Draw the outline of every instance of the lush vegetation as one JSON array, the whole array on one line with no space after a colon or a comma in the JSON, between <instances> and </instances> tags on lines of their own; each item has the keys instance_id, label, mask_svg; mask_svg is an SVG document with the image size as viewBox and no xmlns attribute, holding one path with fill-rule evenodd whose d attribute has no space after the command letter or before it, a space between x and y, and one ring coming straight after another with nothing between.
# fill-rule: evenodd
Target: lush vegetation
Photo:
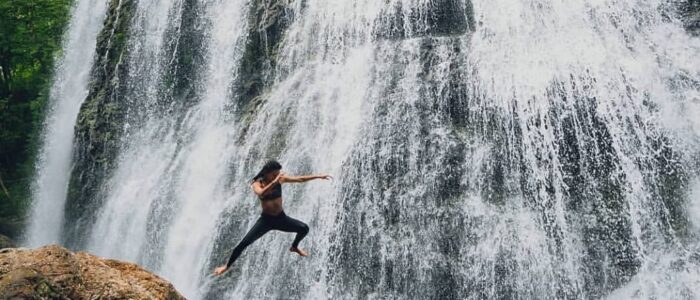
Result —
<instances>
[{"instance_id":1,"label":"lush vegetation","mask_svg":"<svg viewBox=\"0 0 700 300\"><path fill-rule=\"evenodd\" d=\"M44 109L47 103L54 62L60 56L62 35L68 21L71 0L1 0L0 5L0 234L12 235L17 229L10 229L9 220L19 220L24 215L29 202L29 191L33 169L33 160L39 138Z\"/></svg>"}]
</instances>

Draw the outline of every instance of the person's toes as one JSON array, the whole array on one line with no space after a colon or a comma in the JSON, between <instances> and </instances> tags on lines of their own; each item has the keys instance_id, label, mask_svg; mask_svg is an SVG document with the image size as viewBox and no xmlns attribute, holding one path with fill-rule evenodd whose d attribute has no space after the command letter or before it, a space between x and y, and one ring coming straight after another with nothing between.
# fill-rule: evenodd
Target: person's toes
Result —
<instances>
[{"instance_id":1,"label":"person's toes","mask_svg":"<svg viewBox=\"0 0 700 300\"><path fill-rule=\"evenodd\" d=\"M290 247L290 251L295 252L301 256L308 256L308 253L305 251L301 249L292 247L291 249Z\"/></svg>"}]
</instances>

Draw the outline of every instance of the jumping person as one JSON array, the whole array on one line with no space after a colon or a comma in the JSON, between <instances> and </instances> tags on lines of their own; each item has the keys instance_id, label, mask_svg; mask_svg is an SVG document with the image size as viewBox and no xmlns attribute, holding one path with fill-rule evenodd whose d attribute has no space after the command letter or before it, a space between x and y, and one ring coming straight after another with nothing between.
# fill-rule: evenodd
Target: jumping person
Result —
<instances>
[{"instance_id":1,"label":"jumping person","mask_svg":"<svg viewBox=\"0 0 700 300\"><path fill-rule=\"evenodd\" d=\"M293 183L304 182L316 179L323 179L327 180L333 177L328 175L289 176L279 171L283 168L277 161L271 160L264 165L262 169L253 179L252 188L255 193L261 200L262 213L255 223L249 230L245 236L234 249L226 265L215 268L214 275L219 275L225 272L241 254L245 248L270 230L278 230L286 232L296 232L296 236L289 250L303 256L308 256L307 252L297 247L300 241L305 237L309 230L309 226L301 221L290 217L285 214L282 207L282 183Z\"/></svg>"}]
</instances>

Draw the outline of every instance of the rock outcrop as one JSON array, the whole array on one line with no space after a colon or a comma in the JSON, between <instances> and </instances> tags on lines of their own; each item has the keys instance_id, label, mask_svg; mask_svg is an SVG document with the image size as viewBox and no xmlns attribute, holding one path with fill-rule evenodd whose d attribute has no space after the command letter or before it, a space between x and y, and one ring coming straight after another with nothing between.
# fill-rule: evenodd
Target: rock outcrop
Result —
<instances>
[{"instance_id":1,"label":"rock outcrop","mask_svg":"<svg viewBox=\"0 0 700 300\"><path fill-rule=\"evenodd\" d=\"M0 249L7 248L12 248L16 247L13 241L8 237L1 234L0 235Z\"/></svg>"},{"instance_id":2,"label":"rock outcrop","mask_svg":"<svg viewBox=\"0 0 700 300\"><path fill-rule=\"evenodd\" d=\"M61 242L68 247L78 249L83 247L82 238L90 232L91 224L95 223L95 207L99 207L98 189L104 178L108 177L117 150L123 124L121 121L125 113L125 103L118 95L124 84L119 80L125 77L128 67L124 59L128 54L127 42L130 34L128 28L133 12L134 0L110 0L102 31L97 37L95 61L91 72L88 97L82 103L75 127L74 165L70 180L65 212L65 222L70 223Z\"/></svg>"},{"instance_id":3,"label":"rock outcrop","mask_svg":"<svg viewBox=\"0 0 700 300\"><path fill-rule=\"evenodd\" d=\"M474 30L475 26L473 13L473 9L471 1L442 0L434 0L429 6L420 8L412 7L404 7L399 1L394 5L387 6L383 14L384 16L381 21L376 24L375 34L378 38L394 40L421 37L434 37L462 35Z\"/></svg>"},{"instance_id":4,"label":"rock outcrop","mask_svg":"<svg viewBox=\"0 0 700 300\"><path fill-rule=\"evenodd\" d=\"M186 299L174 289L172 284L134 264L100 257L84 252L74 253L58 245L50 245L34 249L18 248L9 248L0 251L0 299Z\"/></svg>"},{"instance_id":5,"label":"rock outcrop","mask_svg":"<svg viewBox=\"0 0 700 300\"><path fill-rule=\"evenodd\" d=\"M684 2L681 8L681 12L683 16L684 20L685 26L689 33L697 36L700 35L700 0L689 0Z\"/></svg>"},{"instance_id":6,"label":"rock outcrop","mask_svg":"<svg viewBox=\"0 0 700 300\"><path fill-rule=\"evenodd\" d=\"M14 217L0 217L0 235L4 235L12 239L16 239L20 236L22 231L26 226L26 220L21 216L16 216Z\"/></svg>"}]
</instances>

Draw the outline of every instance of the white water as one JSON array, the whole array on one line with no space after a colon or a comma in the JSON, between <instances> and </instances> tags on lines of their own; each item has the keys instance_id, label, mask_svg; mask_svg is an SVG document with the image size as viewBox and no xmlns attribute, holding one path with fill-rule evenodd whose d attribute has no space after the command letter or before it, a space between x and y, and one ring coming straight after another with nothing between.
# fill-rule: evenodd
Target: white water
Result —
<instances>
[{"instance_id":1,"label":"white water","mask_svg":"<svg viewBox=\"0 0 700 300\"><path fill-rule=\"evenodd\" d=\"M133 70L130 80L148 80L142 100L148 121L126 135L115 172L105 188L108 194L87 250L102 255L139 262L172 282L187 298L500 298L696 298L700 289L700 265L693 257L700 247L696 226L687 237L670 232L667 222L668 209L657 195L656 140L665 136L692 179L687 192L687 216L693 226L700 217L697 182L700 132L700 86L700 40L687 36L677 20L661 18L662 1L530 1L498 0L473 2L476 32L430 39L424 35L430 24L412 20L406 8L415 8L419 16L427 16L436 2L424 0L363 1L325 0L294 1L289 8L295 17L287 31L278 57L277 74L245 136L240 137L243 125L228 108L237 96L231 93L247 31L248 1L207 1L203 17L210 22L205 39L207 67L198 77L198 101L178 124L146 105L163 97L158 90L164 28L180 22L169 13L180 2L160 1L138 8L140 39L129 42L143 46L131 56L145 65L146 75ZM256 219L259 209L247 183L266 158L278 158L287 173L331 173L337 180L285 186L285 212L309 224L312 230L302 244L312 255L301 259L286 251L293 235L273 231L251 245L224 278L209 278L213 266L224 264L233 247ZM381 38L389 12L401 6L406 38ZM628 260L640 264L629 279L617 273ZM581 183L572 180L572 164L580 168ZM579 160L563 155L573 143ZM573 142L564 137L566 130L573 132ZM598 174L595 170L610 167L610 173ZM617 239L617 229L630 235Z\"/></svg>"},{"instance_id":2,"label":"white water","mask_svg":"<svg viewBox=\"0 0 700 300\"><path fill-rule=\"evenodd\" d=\"M558 171L562 162L555 160L540 167L535 155L554 155L560 143L553 135L552 129L562 125L545 114L554 105L560 104L552 101L546 90L553 80L563 80L568 99L575 98L574 92L582 92L597 99L596 112L603 118L612 135L614 149L621 161L622 171L627 178L625 196L635 244L640 250L641 271L632 281L624 298L676 298L700 287L697 265L688 266L680 272L690 274L690 280L680 278L668 265L668 261L687 259L688 251L697 251L697 240L688 248L670 250L665 242L655 211L662 204L651 195L642 170L637 162L648 160L654 155L647 139L661 132L672 137L673 147L685 153L688 160L697 159L697 115L692 114L699 108L698 86L681 86L675 89L669 85L680 74L697 80L700 73L700 60L695 59L700 53L700 40L688 36L678 22L664 23L659 9L665 1L589 1L567 2L533 1L520 2L503 0L473 3L481 25L472 40L472 62L479 75L478 81L491 101L488 105L498 105L517 112L524 132L525 155L531 166L537 166L535 182L545 182L547 174ZM581 220L582 224L576 224L564 209L567 196L557 189L553 214L565 237L566 272L576 289L584 289L579 270L584 254L582 250L586 242L577 235L577 228L592 220ZM648 109L641 102L646 97L661 108L659 113ZM541 269L542 276L558 267L553 265ZM643 128L629 124L640 118ZM523 240L523 247L536 246L529 240ZM534 120L542 122L545 128L532 126ZM550 250L542 249L541 257L547 255ZM699 217L690 213L690 219ZM570 75L583 77L570 79Z\"/></svg>"},{"instance_id":3,"label":"white water","mask_svg":"<svg viewBox=\"0 0 700 300\"><path fill-rule=\"evenodd\" d=\"M211 16L212 28L208 38L209 49L207 57L209 62L203 85L203 96L201 101L187 117L183 123L192 137L178 155L182 157L181 168L174 186L176 206L178 208L168 229L163 265L159 271L177 284L182 293L190 297L196 297L202 278L210 270L202 270L214 236L217 218L230 196L227 181L229 163L236 153L233 144L236 125L228 122L230 112L225 107L231 96L230 89L236 74L235 68L242 53L241 49L247 29L245 22L247 10L246 1L225 0L212 2L208 8L207 15Z\"/></svg>"},{"instance_id":4,"label":"white water","mask_svg":"<svg viewBox=\"0 0 700 300\"><path fill-rule=\"evenodd\" d=\"M241 52L236 50L246 29L244 21L246 3L238 1L209 1L205 12L213 17L207 43L209 47L207 72L198 87L203 92L199 104L189 111L180 125L156 111L151 111L148 121L125 139L127 147L119 159L118 167L107 188L107 201L100 214L88 249L102 255L140 262L173 282L184 295L193 296L199 283L195 276L203 261L214 231L216 218L226 197L226 191L222 188L227 168L226 160L231 156L232 124L227 124L224 107L235 72L234 67ZM145 42L149 41L150 27L161 28L160 37L166 25L175 22L166 15L156 18L150 15L169 10L180 2L161 1L160 8L137 8L143 14ZM150 78L146 96L141 101L146 107L164 95L158 94L159 78L156 71ZM148 52L157 54L161 51L157 48ZM144 78L137 71L134 78ZM148 71L158 66L144 67ZM182 126L182 130L175 129L176 125ZM156 20L158 24L148 25Z\"/></svg>"},{"instance_id":5,"label":"white water","mask_svg":"<svg viewBox=\"0 0 700 300\"><path fill-rule=\"evenodd\" d=\"M102 27L106 8L106 0L82 0L76 1L71 10L71 19L66 31L63 54L56 67L54 81L50 91L49 104L42 141L36 168L36 177L32 190L31 222L24 236L26 246L34 247L58 242L63 224L63 211L71 168L74 127L80 106L87 96L90 71L94 61L96 38Z\"/></svg>"},{"instance_id":6,"label":"white water","mask_svg":"<svg viewBox=\"0 0 700 300\"><path fill-rule=\"evenodd\" d=\"M238 241L259 215L249 213L259 210L248 186L252 170L258 169L266 158L274 158L282 162L284 171L290 174L328 173L337 177L334 182L315 181L303 184L288 184L285 188L285 210L288 215L308 223L312 230L300 245L310 251L311 259L295 257L287 250L294 234L273 232L256 241L233 266L233 278L214 280L209 288L228 287L223 294L208 296L235 299L258 298L303 298L320 299L332 297L324 280L329 273L330 247L329 238L336 222L339 189L342 185L341 169L357 139L364 117L368 112L367 96L373 92L371 80L374 51L369 43L371 31L366 25L379 15L379 4L375 1L361 1L357 3L337 1L307 1L303 15L299 2L293 8L297 19L290 29L280 53L279 71L288 74L283 80L279 80L265 97L268 102L260 108L243 145L237 151L234 166L244 165L248 168L238 168L234 180L233 194L222 217L220 232L221 238ZM309 291L298 293L289 291L290 286L307 286ZM231 232L230 222L237 222L240 227L233 227L236 233ZM228 248L225 253L225 260L232 249ZM243 221L227 221L233 217ZM213 264L225 264L224 259Z\"/></svg>"},{"instance_id":7,"label":"white water","mask_svg":"<svg viewBox=\"0 0 700 300\"><path fill-rule=\"evenodd\" d=\"M131 115L139 115L146 120L134 117L134 130L129 130L132 124L125 123L126 133L123 139L124 148L120 155L118 167L106 188L109 192L106 202L102 208L87 248L100 255L135 261L139 258L146 237L148 208L161 190L158 185L167 178L169 171L167 161L158 158L171 156L175 145L164 143L159 138L171 141L173 133L165 130L159 125L160 113L152 109L161 96L158 89L167 53L163 53L166 40L165 33L168 28L178 25L181 11L181 0L161 0L159 1L139 1L134 9L135 13L130 30L133 37L129 40L129 93L127 98L136 106L131 108ZM139 174L139 178L132 175Z\"/></svg>"}]
</instances>

